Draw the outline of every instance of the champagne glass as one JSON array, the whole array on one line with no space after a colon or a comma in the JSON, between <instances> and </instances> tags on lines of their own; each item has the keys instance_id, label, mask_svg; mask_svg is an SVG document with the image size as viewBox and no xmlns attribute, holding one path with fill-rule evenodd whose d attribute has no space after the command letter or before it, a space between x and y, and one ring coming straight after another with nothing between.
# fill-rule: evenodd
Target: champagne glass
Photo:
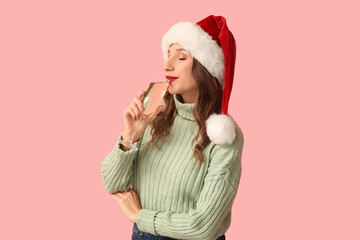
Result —
<instances>
[{"instance_id":1,"label":"champagne glass","mask_svg":"<svg viewBox=\"0 0 360 240\"><path fill-rule=\"evenodd\" d=\"M161 102L162 101L164 96L168 89L168 82L150 82L146 90L142 101L144 109L136 126L132 133L130 138L128 141L124 140L120 140L120 144L121 144L129 148L130 148L138 150L138 149L133 143L133 137L134 137L141 122L143 118L146 118L154 112L154 111Z\"/></svg>"}]
</instances>

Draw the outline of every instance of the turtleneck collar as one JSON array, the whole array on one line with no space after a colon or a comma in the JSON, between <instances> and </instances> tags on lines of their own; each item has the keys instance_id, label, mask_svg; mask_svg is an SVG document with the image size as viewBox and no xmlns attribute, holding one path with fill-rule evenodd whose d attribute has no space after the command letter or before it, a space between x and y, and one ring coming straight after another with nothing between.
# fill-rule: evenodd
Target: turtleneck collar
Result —
<instances>
[{"instance_id":1,"label":"turtleneck collar","mask_svg":"<svg viewBox=\"0 0 360 240\"><path fill-rule=\"evenodd\" d=\"M195 103L184 103L179 100L178 97L181 97L177 94L173 94L173 96L176 108L177 114L181 117L188 120L195 121L194 114L193 116L193 111L195 107Z\"/></svg>"}]
</instances>

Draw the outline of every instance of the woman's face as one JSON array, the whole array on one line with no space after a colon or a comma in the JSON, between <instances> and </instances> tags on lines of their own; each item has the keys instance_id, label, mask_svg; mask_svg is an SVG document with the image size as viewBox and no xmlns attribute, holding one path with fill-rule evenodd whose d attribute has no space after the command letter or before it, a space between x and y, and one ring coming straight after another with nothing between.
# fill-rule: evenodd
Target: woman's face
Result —
<instances>
[{"instance_id":1,"label":"woman's face","mask_svg":"<svg viewBox=\"0 0 360 240\"><path fill-rule=\"evenodd\" d=\"M165 75L168 76L177 77L177 79L169 84L168 92L172 94L180 94L182 97L185 103L194 103L196 100L198 92L198 87L192 73L193 58L180 44L174 43L169 47L168 52L168 58L164 64Z\"/></svg>"}]
</instances>

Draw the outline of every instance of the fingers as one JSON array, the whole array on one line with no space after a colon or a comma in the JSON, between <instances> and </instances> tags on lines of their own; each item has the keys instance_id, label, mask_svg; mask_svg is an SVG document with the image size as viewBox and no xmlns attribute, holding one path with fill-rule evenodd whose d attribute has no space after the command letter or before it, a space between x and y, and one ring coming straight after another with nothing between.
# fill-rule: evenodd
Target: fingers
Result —
<instances>
[{"instance_id":1,"label":"fingers","mask_svg":"<svg viewBox=\"0 0 360 240\"><path fill-rule=\"evenodd\" d=\"M143 104L139 97L135 97L137 98L134 98L134 102L135 102L138 108L139 109L143 112L144 111Z\"/></svg>"},{"instance_id":2,"label":"fingers","mask_svg":"<svg viewBox=\"0 0 360 240\"><path fill-rule=\"evenodd\" d=\"M143 90L139 92L137 97L134 98L132 103L127 107L126 111L131 115L134 120L139 120L141 115L144 110L143 106L142 99L145 93Z\"/></svg>"},{"instance_id":3,"label":"fingers","mask_svg":"<svg viewBox=\"0 0 360 240\"><path fill-rule=\"evenodd\" d=\"M114 193L115 194L111 194L112 197L117 200L120 200L122 198L120 196Z\"/></svg>"},{"instance_id":4,"label":"fingers","mask_svg":"<svg viewBox=\"0 0 360 240\"><path fill-rule=\"evenodd\" d=\"M136 114L134 110L131 105L129 105L126 110L126 112L127 112L131 115L134 120L136 119Z\"/></svg>"},{"instance_id":5,"label":"fingers","mask_svg":"<svg viewBox=\"0 0 360 240\"><path fill-rule=\"evenodd\" d=\"M137 202L141 206L139 198L137 194L134 190L130 188L130 189L124 191L111 194L112 197L116 199L119 203L122 203L124 201L133 201Z\"/></svg>"},{"instance_id":6,"label":"fingers","mask_svg":"<svg viewBox=\"0 0 360 240\"><path fill-rule=\"evenodd\" d=\"M141 114L141 112L138 107L135 101L135 97L134 100L131 104L132 105L130 105L133 110L135 113L134 119L137 120L140 118Z\"/></svg>"},{"instance_id":7,"label":"fingers","mask_svg":"<svg viewBox=\"0 0 360 240\"><path fill-rule=\"evenodd\" d=\"M144 110L143 104L142 102L144 94L145 96L145 91L143 90L141 91L139 91L138 96L138 97L133 100L136 102L136 103L139 109L143 112Z\"/></svg>"},{"instance_id":8,"label":"fingers","mask_svg":"<svg viewBox=\"0 0 360 240\"><path fill-rule=\"evenodd\" d=\"M142 99L145 93L145 91L143 90L141 91L139 91L138 96L141 101L144 100Z\"/></svg>"},{"instance_id":9,"label":"fingers","mask_svg":"<svg viewBox=\"0 0 360 240\"><path fill-rule=\"evenodd\" d=\"M111 194L111 196L115 198L116 199L120 199L125 198L124 193L125 195L125 191L123 192L119 192Z\"/></svg>"},{"instance_id":10,"label":"fingers","mask_svg":"<svg viewBox=\"0 0 360 240\"><path fill-rule=\"evenodd\" d=\"M136 103L135 104L135 99L127 108L127 110L134 120L138 120L140 117L141 113Z\"/></svg>"}]
</instances>

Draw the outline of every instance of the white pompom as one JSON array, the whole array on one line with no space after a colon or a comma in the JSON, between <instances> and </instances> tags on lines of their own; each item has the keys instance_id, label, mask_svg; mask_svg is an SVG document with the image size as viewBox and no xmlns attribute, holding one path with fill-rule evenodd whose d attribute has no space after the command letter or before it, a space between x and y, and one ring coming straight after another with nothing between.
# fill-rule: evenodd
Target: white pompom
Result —
<instances>
[{"instance_id":1,"label":"white pompom","mask_svg":"<svg viewBox=\"0 0 360 240\"><path fill-rule=\"evenodd\" d=\"M223 114L213 114L209 116L209 117L206 121L206 128L207 134L210 140L215 143L218 144L231 144L234 140L236 136L236 134L235 125L233 120L229 115Z\"/></svg>"}]
</instances>

